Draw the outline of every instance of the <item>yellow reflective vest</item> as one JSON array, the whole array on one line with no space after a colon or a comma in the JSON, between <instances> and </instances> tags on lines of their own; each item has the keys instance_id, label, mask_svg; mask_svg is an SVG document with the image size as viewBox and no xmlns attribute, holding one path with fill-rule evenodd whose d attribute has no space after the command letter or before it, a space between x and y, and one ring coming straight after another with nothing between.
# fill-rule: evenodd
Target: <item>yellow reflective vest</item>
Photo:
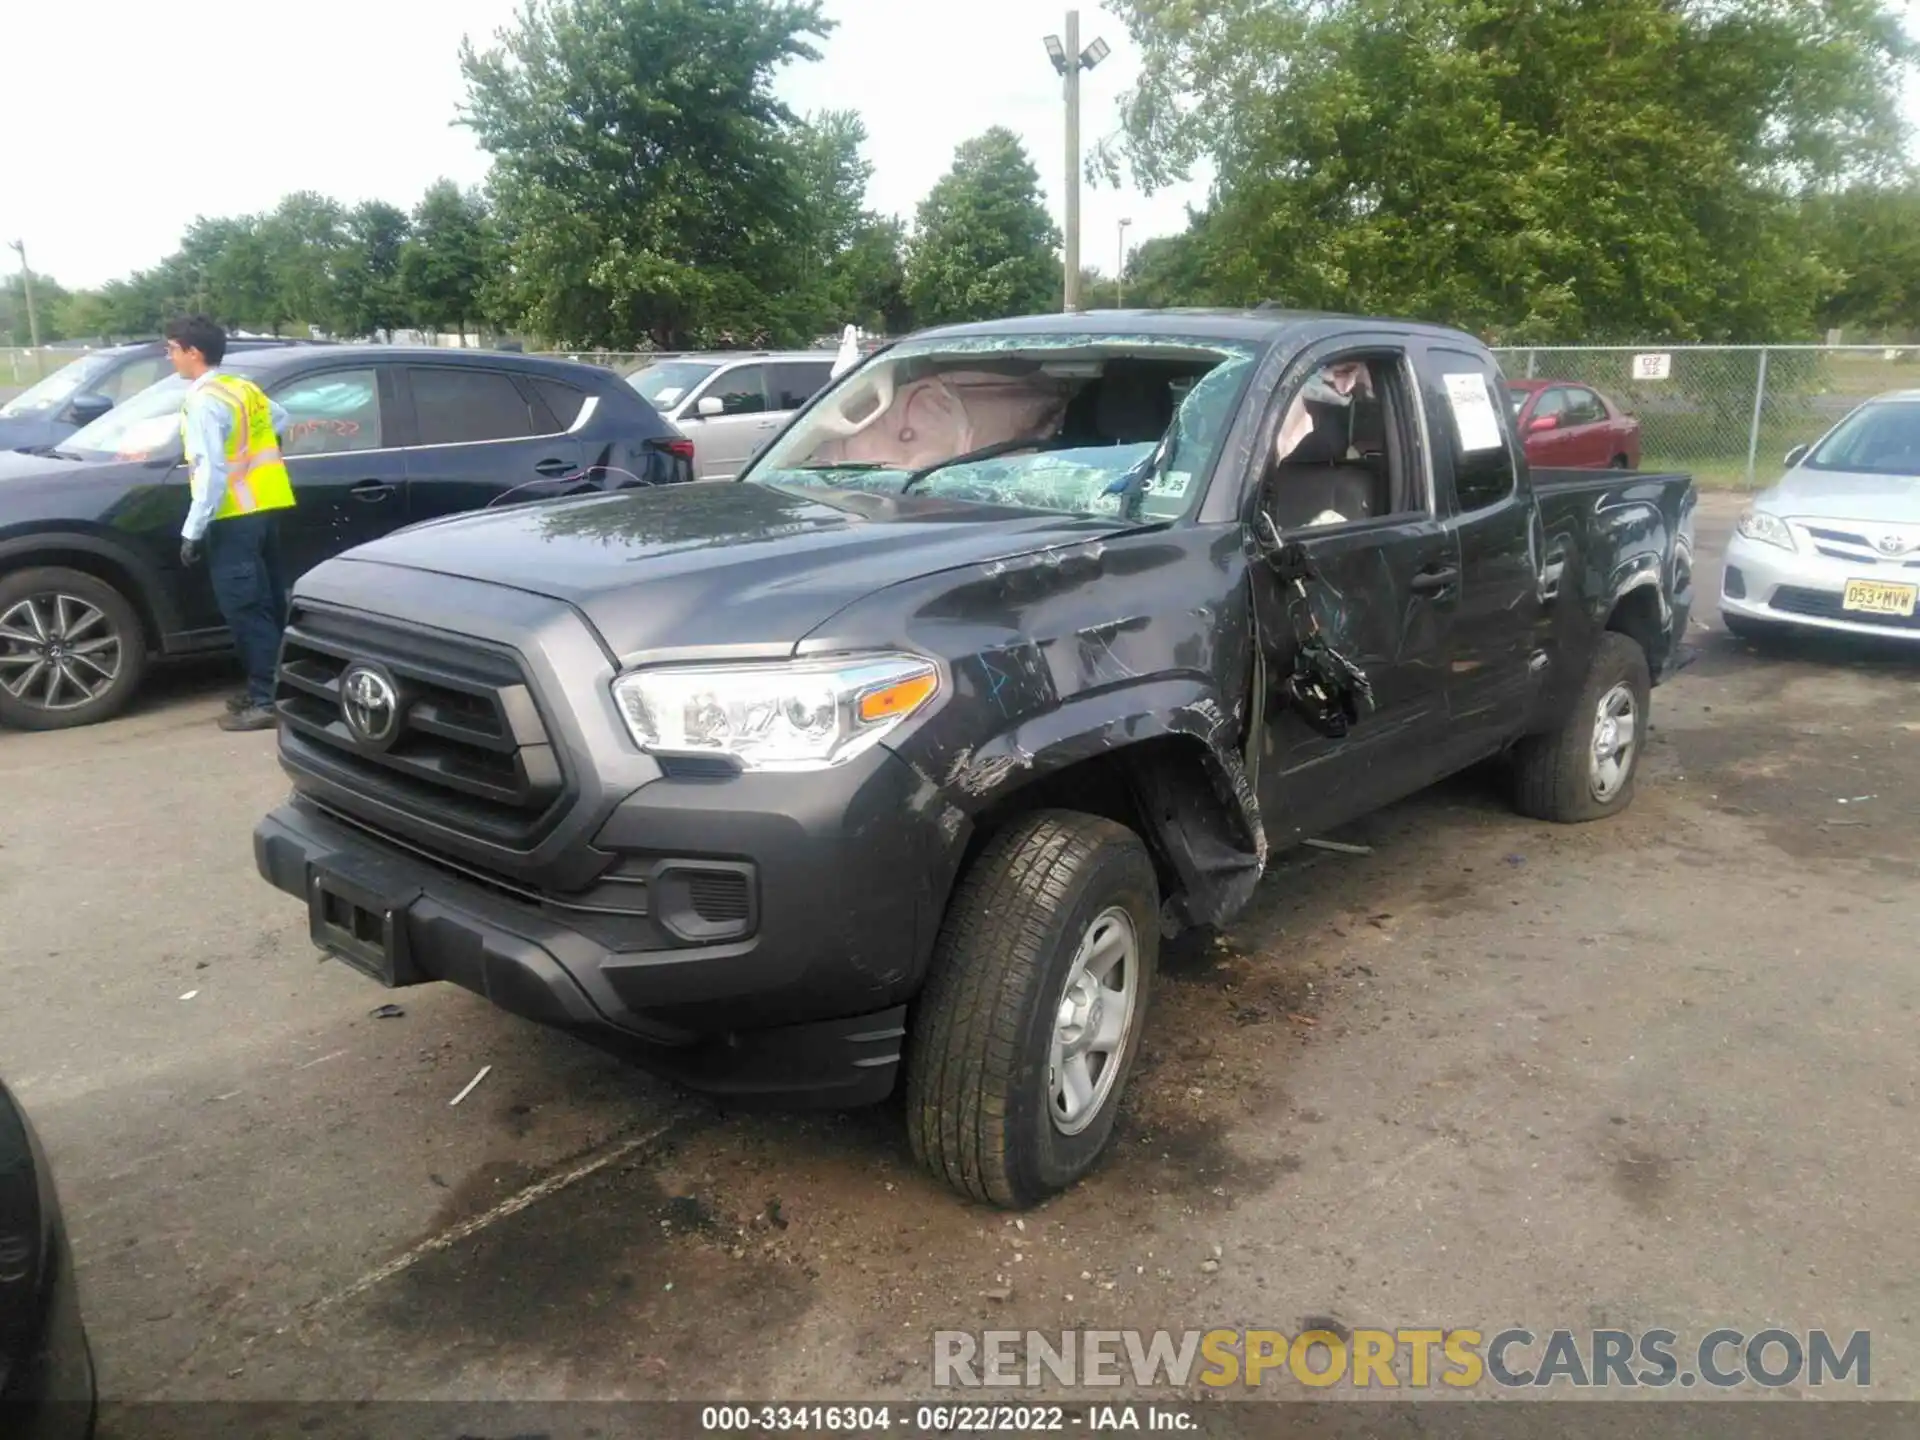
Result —
<instances>
[{"instance_id":1,"label":"yellow reflective vest","mask_svg":"<svg viewBox=\"0 0 1920 1440\"><path fill-rule=\"evenodd\" d=\"M246 514L294 507L295 501L292 485L273 427L271 409L265 394L252 382L236 375L215 373L198 392L228 405L234 411L234 422L229 428L226 447L226 491L213 517L216 521ZM182 412L183 440L186 432L185 407Z\"/></svg>"}]
</instances>

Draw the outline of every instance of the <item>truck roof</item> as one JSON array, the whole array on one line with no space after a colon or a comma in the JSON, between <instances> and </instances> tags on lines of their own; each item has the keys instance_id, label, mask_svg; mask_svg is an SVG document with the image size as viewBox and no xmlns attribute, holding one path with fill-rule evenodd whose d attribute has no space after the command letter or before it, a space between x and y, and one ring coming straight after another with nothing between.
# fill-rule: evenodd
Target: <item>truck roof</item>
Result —
<instances>
[{"instance_id":1,"label":"truck roof","mask_svg":"<svg viewBox=\"0 0 1920 1440\"><path fill-rule=\"evenodd\" d=\"M1325 335L1349 333L1357 327L1440 338L1482 346L1480 340L1455 329L1413 321L1265 307L1241 309L1197 308L1114 310L1027 316L938 327L916 333L913 339L1032 335L1094 335L1165 336L1169 338L1205 338L1272 343L1287 341L1304 344Z\"/></svg>"}]
</instances>

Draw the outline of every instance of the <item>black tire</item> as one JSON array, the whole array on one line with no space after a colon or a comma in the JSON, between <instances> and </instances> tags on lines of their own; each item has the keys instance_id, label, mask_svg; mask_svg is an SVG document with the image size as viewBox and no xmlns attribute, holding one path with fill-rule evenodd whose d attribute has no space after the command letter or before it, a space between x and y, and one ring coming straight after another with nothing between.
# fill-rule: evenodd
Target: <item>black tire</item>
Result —
<instances>
[{"instance_id":1,"label":"black tire","mask_svg":"<svg viewBox=\"0 0 1920 1440\"><path fill-rule=\"evenodd\" d=\"M78 616L72 601L90 608L100 616L83 630L76 623L74 644L89 646L82 661L74 650L65 656L70 675L84 675L89 687L100 686L91 696L84 696L70 679L57 682L50 704L41 681L47 670L29 677L21 660L36 653L27 643L0 632L0 726L40 731L70 728L98 723L122 711L137 692L147 666L147 637L137 609L117 588L93 575L63 567L43 567L17 571L0 578L0 628L25 632L26 606L32 606L44 625L58 612L58 597L67 597L66 615ZM113 671L103 684L98 666L105 662ZM103 638L112 641L105 648L96 646ZM14 625L5 625L9 614L17 618Z\"/></svg>"},{"instance_id":2,"label":"black tire","mask_svg":"<svg viewBox=\"0 0 1920 1440\"><path fill-rule=\"evenodd\" d=\"M1023 1209L1072 1185L1095 1166L1110 1139L1150 1003L1160 940L1158 883L1146 847L1132 831L1111 821L1071 811L1041 811L1017 820L989 841L957 887L936 945L929 978L916 1005L907 1070L907 1121L913 1154L932 1174L972 1200ZM1108 1064L1117 1066L1113 1079L1096 1087L1097 1106L1081 1116L1077 1133L1067 1133L1055 1119L1051 1065L1056 1026L1080 946L1099 922L1104 934L1120 924L1114 912L1123 912L1132 929L1135 992L1127 1029Z\"/></svg>"},{"instance_id":3,"label":"black tire","mask_svg":"<svg viewBox=\"0 0 1920 1440\"><path fill-rule=\"evenodd\" d=\"M1586 822L1619 813L1631 803L1639 762L1644 751L1650 708L1651 681L1646 656L1638 643L1626 635L1605 631L1579 694L1558 731L1526 738L1515 749L1513 757L1513 792L1515 809L1530 817L1560 823ZM1599 708L1603 700L1623 689L1630 695L1634 725L1632 741L1619 766L1623 773L1615 787L1604 790L1596 770L1595 755L1600 736Z\"/></svg>"}]
</instances>

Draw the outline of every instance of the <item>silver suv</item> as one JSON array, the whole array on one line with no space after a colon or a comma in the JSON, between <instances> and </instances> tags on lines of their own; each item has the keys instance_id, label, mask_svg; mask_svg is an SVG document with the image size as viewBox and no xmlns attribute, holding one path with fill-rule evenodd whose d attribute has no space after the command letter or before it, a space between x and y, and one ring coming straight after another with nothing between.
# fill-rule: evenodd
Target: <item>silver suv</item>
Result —
<instances>
[{"instance_id":1,"label":"silver suv","mask_svg":"<svg viewBox=\"0 0 1920 1440\"><path fill-rule=\"evenodd\" d=\"M836 355L830 351L797 352L738 352L677 356L654 362L626 376L628 383L695 444L694 476L701 480L732 479L790 417L828 383Z\"/></svg>"}]
</instances>

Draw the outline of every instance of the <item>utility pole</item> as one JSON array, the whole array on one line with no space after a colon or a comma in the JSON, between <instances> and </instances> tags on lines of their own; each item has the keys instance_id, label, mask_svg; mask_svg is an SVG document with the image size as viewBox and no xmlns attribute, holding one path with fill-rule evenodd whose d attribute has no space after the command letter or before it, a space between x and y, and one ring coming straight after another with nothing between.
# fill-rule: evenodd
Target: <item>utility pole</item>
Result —
<instances>
[{"instance_id":1,"label":"utility pole","mask_svg":"<svg viewBox=\"0 0 1920 1440\"><path fill-rule=\"evenodd\" d=\"M1124 270L1126 259L1126 231L1132 223L1130 217L1123 217L1118 220L1118 238L1116 276L1116 309L1124 309Z\"/></svg>"},{"instance_id":2,"label":"utility pole","mask_svg":"<svg viewBox=\"0 0 1920 1440\"><path fill-rule=\"evenodd\" d=\"M25 299L30 330L30 344L36 349L40 347L41 341L34 295L32 273L26 257L23 240L16 240L8 244L19 256L24 283Z\"/></svg>"},{"instance_id":3,"label":"utility pole","mask_svg":"<svg viewBox=\"0 0 1920 1440\"><path fill-rule=\"evenodd\" d=\"M1110 54L1110 46L1098 37L1082 51L1079 44L1079 11L1068 10L1065 21L1065 44L1055 35L1044 38L1049 56L1064 82L1065 119L1064 262L1063 310L1069 314L1080 309L1080 125L1080 71L1092 69Z\"/></svg>"}]
</instances>

